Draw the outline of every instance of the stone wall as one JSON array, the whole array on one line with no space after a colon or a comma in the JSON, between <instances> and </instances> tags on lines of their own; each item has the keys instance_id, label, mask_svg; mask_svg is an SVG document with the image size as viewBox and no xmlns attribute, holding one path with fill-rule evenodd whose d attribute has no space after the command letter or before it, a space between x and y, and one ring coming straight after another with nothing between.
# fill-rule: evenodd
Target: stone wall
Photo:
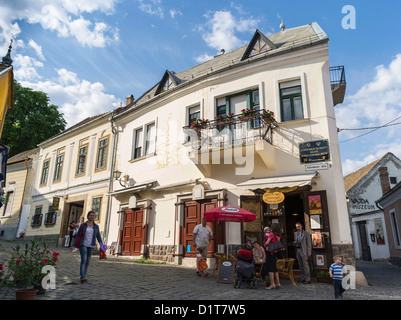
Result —
<instances>
[{"instance_id":1,"label":"stone wall","mask_svg":"<svg viewBox=\"0 0 401 320\"><path fill-rule=\"evenodd\" d=\"M158 260L168 262L174 262L174 255L173 257L174 251L174 245L149 245L149 258L152 260Z\"/></svg>"},{"instance_id":2,"label":"stone wall","mask_svg":"<svg viewBox=\"0 0 401 320\"><path fill-rule=\"evenodd\" d=\"M347 265L351 265L355 267L355 257L354 248L352 244L332 244L332 249L333 257L336 256L342 256L343 258L343 262ZM328 266L329 266L333 263L332 261L328 261Z\"/></svg>"}]
</instances>

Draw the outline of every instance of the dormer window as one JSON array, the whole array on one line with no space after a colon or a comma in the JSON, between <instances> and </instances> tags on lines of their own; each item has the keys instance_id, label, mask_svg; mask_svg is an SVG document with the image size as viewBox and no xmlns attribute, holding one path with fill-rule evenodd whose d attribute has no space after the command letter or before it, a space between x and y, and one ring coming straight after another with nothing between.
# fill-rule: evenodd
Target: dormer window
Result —
<instances>
[{"instance_id":1,"label":"dormer window","mask_svg":"<svg viewBox=\"0 0 401 320\"><path fill-rule=\"evenodd\" d=\"M171 78L169 77L165 83L162 90L164 91L162 92L164 92L170 89L171 88L175 87L175 85Z\"/></svg>"},{"instance_id":2,"label":"dormer window","mask_svg":"<svg viewBox=\"0 0 401 320\"><path fill-rule=\"evenodd\" d=\"M260 54L267 51L271 50L271 49L268 44L266 44L260 37L256 42L250 54L250 57Z\"/></svg>"}]
</instances>

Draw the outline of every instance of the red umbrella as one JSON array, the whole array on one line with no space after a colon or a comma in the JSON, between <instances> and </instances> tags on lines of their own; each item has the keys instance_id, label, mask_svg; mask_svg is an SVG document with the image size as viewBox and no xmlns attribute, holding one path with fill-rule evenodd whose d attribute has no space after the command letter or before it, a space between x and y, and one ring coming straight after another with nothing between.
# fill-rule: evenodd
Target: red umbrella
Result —
<instances>
[{"instance_id":1,"label":"red umbrella","mask_svg":"<svg viewBox=\"0 0 401 320\"><path fill-rule=\"evenodd\" d=\"M250 222L256 220L256 215L246 210L240 208L229 206L223 206L221 207L217 207L207 211L203 214L207 222L218 221L241 222L243 221L246 222Z\"/></svg>"}]
</instances>

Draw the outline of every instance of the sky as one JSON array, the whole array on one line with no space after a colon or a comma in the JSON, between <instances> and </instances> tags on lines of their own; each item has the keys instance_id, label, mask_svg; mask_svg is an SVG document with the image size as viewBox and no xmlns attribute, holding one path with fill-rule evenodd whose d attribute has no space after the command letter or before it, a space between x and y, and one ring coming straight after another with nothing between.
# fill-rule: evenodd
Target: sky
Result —
<instances>
[{"instance_id":1,"label":"sky","mask_svg":"<svg viewBox=\"0 0 401 320\"><path fill-rule=\"evenodd\" d=\"M267 35L278 32L282 17L288 29L317 22L329 37L329 54L330 66L344 65L347 83L346 95L343 104L335 106L343 171L344 175L352 172L390 152L401 158L401 43L399 17L401 2L393 0L374 1L370 0L288 0L284 1L262 0L230 1L158 0L0 0L0 56L5 56L11 38L14 42L12 52L15 79L23 86L48 93L51 103L57 105L64 116L68 127L90 116L113 110L121 105L125 105L125 98L132 94L136 99L160 80L166 70L179 72L194 66L216 55L223 48L227 52L249 43L257 28ZM382 127L376 130L341 130ZM392 126L380 127L387 124Z\"/></svg>"}]
</instances>

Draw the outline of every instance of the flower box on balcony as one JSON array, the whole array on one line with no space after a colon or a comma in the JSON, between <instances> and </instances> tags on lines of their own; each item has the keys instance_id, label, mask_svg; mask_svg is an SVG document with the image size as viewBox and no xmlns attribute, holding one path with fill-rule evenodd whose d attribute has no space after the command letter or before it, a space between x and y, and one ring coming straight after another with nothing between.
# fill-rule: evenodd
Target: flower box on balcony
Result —
<instances>
[{"instance_id":1,"label":"flower box on balcony","mask_svg":"<svg viewBox=\"0 0 401 320\"><path fill-rule=\"evenodd\" d=\"M261 115L263 120L267 123L269 124L277 122L276 121L274 117L274 112L267 110L268 111L264 110L263 111L262 115Z\"/></svg>"}]
</instances>

